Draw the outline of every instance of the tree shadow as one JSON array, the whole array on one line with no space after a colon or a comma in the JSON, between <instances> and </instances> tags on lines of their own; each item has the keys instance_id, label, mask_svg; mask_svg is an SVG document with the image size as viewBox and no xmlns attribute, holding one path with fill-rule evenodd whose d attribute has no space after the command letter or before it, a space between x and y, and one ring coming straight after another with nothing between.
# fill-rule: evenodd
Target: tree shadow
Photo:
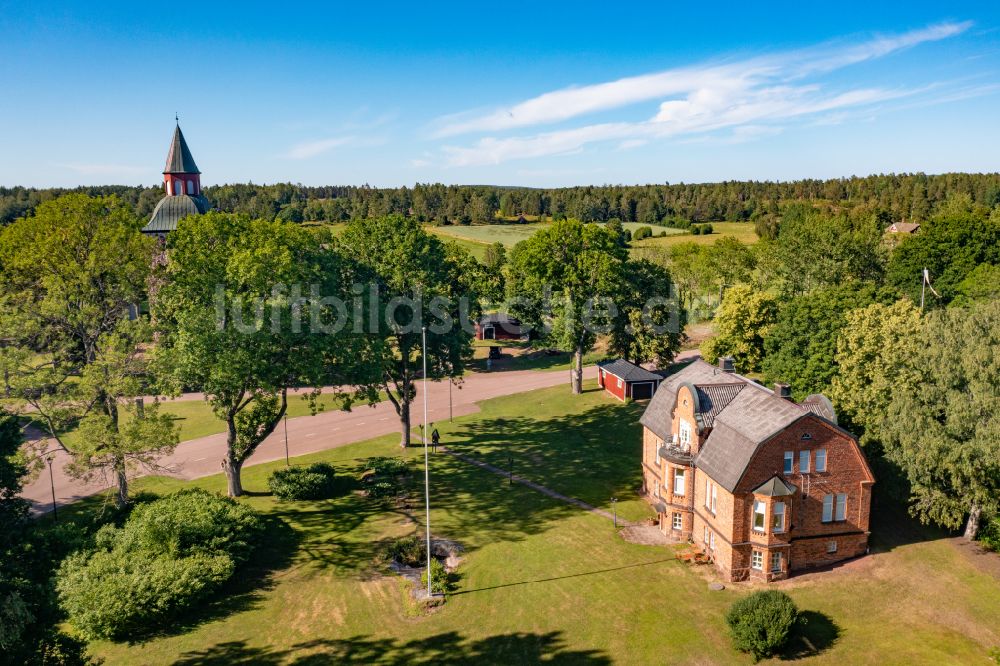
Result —
<instances>
[{"instance_id":1,"label":"tree shadow","mask_svg":"<svg viewBox=\"0 0 1000 666\"><path fill-rule=\"evenodd\" d=\"M393 638L374 638L367 636L356 636L344 639L321 639L300 643L286 649L250 647L245 640L224 642L203 650L184 653L174 665L181 666L261 665L292 664L296 666L317 666L329 664L432 664L449 666L463 664L541 663L562 665L579 664L601 666L613 663L608 655L598 650L569 649L560 631L541 634L522 632L498 635L474 640L464 638L456 632L448 632L424 638L402 642Z\"/></svg>"},{"instance_id":2,"label":"tree shadow","mask_svg":"<svg viewBox=\"0 0 1000 666\"><path fill-rule=\"evenodd\" d=\"M829 649L838 641L841 634L841 629L829 616L817 611L806 610L799 613L799 618L785 647L779 655L782 660L797 660L815 656Z\"/></svg>"},{"instance_id":3,"label":"tree shadow","mask_svg":"<svg viewBox=\"0 0 1000 666\"><path fill-rule=\"evenodd\" d=\"M870 543L871 552L889 552L901 546L946 538L951 536L946 530L930 525L924 525L909 514L905 505L882 498L872 503L870 528L871 532Z\"/></svg>"}]
</instances>

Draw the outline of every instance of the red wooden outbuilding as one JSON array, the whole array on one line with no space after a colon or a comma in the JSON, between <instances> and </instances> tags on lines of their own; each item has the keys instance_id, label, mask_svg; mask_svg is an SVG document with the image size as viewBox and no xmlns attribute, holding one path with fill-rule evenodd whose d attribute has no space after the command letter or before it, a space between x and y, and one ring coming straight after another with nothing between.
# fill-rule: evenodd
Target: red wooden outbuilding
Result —
<instances>
[{"instance_id":1,"label":"red wooden outbuilding","mask_svg":"<svg viewBox=\"0 0 1000 666\"><path fill-rule=\"evenodd\" d=\"M483 316L476 324L476 339L481 340L524 340L526 336L519 320L503 313L495 313Z\"/></svg>"},{"instance_id":2,"label":"red wooden outbuilding","mask_svg":"<svg viewBox=\"0 0 1000 666\"><path fill-rule=\"evenodd\" d=\"M600 386L623 402L628 399L638 400L651 399L663 377L623 359L598 362L598 381Z\"/></svg>"}]
</instances>

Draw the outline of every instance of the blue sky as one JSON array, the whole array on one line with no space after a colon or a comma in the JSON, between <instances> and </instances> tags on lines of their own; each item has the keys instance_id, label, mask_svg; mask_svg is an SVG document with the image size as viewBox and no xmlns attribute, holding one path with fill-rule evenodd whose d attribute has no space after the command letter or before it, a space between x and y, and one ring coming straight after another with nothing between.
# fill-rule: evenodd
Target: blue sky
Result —
<instances>
[{"instance_id":1,"label":"blue sky","mask_svg":"<svg viewBox=\"0 0 1000 666\"><path fill-rule=\"evenodd\" d=\"M324 3L313 6L276 3L0 3L0 67L5 85L0 101L0 184L42 186L119 183L158 183L176 112L207 184L228 182L399 185L423 182L512 184L533 186L817 178L886 172L998 171L1000 165L1000 8L994 3L869 3L649 3L648 7L618 3Z\"/></svg>"}]
</instances>

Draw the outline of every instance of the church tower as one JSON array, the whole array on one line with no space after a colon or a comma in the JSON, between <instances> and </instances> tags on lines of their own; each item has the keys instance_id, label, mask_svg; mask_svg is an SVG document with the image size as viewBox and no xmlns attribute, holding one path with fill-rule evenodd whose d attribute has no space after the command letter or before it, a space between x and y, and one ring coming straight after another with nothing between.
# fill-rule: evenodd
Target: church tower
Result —
<instances>
[{"instance_id":1,"label":"church tower","mask_svg":"<svg viewBox=\"0 0 1000 666\"><path fill-rule=\"evenodd\" d=\"M176 126L163 173L165 194L154 210L149 222L143 229L143 233L154 235L162 239L171 231L176 230L178 222L185 217L206 212L212 207L202 193L200 179L200 173L178 123Z\"/></svg>"}]
</instances>

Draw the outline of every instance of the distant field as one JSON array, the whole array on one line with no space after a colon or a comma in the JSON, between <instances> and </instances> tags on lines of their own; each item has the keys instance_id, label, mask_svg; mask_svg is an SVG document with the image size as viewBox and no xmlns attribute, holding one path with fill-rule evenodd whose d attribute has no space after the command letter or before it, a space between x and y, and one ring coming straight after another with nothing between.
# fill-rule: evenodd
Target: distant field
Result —
<instances>
[{"instance_id":1,"label":"distant field","mask_svg":"<svg viewBox=\"0 0 1000 666\"><path fill-rule=\"evenodd\" d=\"M758 239L752 223L712 222L713 233L709 235L673 234L660 238L651 238L633 242L632 248L657 247L669 247L680 243L691 242L702 245L711 244L725 236L731 236L744 243L749 244L756 243ZM679 230L668 229L667 232L675 232ZM654 231L659 232L659 227L653 227Z\"/></svg>"}]
</instances>

